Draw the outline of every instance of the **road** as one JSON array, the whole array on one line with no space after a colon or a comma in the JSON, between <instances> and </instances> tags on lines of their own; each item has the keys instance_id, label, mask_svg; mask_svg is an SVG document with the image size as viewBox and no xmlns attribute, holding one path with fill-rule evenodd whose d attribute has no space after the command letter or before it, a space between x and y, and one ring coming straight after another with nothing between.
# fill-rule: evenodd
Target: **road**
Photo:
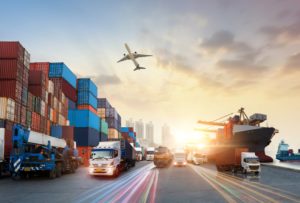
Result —
<instances>
[{"instance_id":1,"label":"road","mask_svg":"<svg viewBox=\"0 0 300 203\"><path fill-rule=\"evenodd\" d=\"M260 176L225 173L220 173L216 172L215 167L209 164L200 166L189 165L185 167L172 167L156 169L151 162L144 161L137 163L136 167L124 173L116 179L107 177L90 177L87 172L87 168L81 168L74 174L68 174L53 180L49 180L45 177L35 177L31 179L26 179L18 181L14 181L9 178L4 178L0 180L0 202L108 202L159 202L157 203L174 202L300 202L300 173L279 169L267 167L263 167Z\"/></svg>"}]
</instances>

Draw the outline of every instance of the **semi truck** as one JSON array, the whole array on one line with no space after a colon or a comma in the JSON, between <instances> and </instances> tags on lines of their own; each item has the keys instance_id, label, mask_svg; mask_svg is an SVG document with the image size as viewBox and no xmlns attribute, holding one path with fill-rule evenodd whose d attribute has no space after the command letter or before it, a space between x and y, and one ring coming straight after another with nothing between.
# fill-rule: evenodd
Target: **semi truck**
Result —
<instances>
[{"instance_id":1,"label":"semi truck","mask_svg":"<svg viewBox=\"0 0 300 203\"><path fill-rule=\"evenodd\" d=\"M154 156L154 165L157 167L164 167L168 166L172 163L173 157L172 153L170 151L167 147L163 147L162 146L158 147L155 151Z\"/></svg>"},{"instance_id":2,"label":"semi truck","mask_svg":"<svg viewBox=\"0 0 300 203\"><path fill-rule=\"evenodd\" d=\"M226 148L218 149L220 153L217 153L215 161L216 161L216 166L218 171L230 171L234 172L241 171L244 173L252 173L259 174L260 172L260 163L258 158L255 154L254 152L248 152L248 148L241 148L230 147Z\"/></svg>"},{"instance_id":3,"label":"semi truck","mask_svg":"<svg viewBox=\"0 0 300 203\"><path fill-rule=\"evenodd\" d=\"M69 148L66 144L65 140L53 137L43 134L25 129L21 125L15 124L13 127L13 149L10 158L9 170L13 179L19 179L22 177L29 177L31 176L45 174L51 179L58 177L67 172L74 173L78 165L78 157L76 157L76 149Z\"/></svg>"},{"instance_id":4,"label":"semi truck","mask_svg":"<svg viewBox=\"0 0 300 203\"><path fill-rule=\"evenodd\" d=\"M145 153L146 151L146 156L145 154L146 157L144 158L148 161L153 161L154 160L154 156L155 148L153 147L150 147L146 148L146 149Z\"/></svg>"},{"instance_id":5,"label":"semi truck","mask_svg":"<svg viewBox=\"0 0 300 203\"><path fill-rule=\"evenodd\" d=\"M118 139L120 140L99 142L98 146L92 148L91 155L90 159L89 174L93 176L111 176L118 177L120 173L127 170L131 167L135 167L136 157L136 153L134 147L132 147L128 141L123 139Z\"/></svg>"}]
</instances>

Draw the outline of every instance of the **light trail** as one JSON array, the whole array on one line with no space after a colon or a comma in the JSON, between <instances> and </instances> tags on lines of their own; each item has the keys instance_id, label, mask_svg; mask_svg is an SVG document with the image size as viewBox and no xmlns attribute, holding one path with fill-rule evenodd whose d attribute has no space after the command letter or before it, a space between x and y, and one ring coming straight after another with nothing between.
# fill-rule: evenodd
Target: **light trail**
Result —
<instances>
[{"instance_id":1,"label":"light trail","mask_svg":"<svg viewBox=\"0 0 300 203\"><path fill-rule=\"evenodd\" d=\"M250 182L250 181L223 173L218 172L213 170L201 167L197 167L193 165L189 165L193 170L205 180L215 189L222 195L227 202L231 202L236 199L240 202L271 202L275 203L280 202L300 202L300 198L295 195L291 195L285 194L282 190L266 185L259 183ZM268 194L272 194L272 198L268 195Z\"/></svg>"}]
</instances>

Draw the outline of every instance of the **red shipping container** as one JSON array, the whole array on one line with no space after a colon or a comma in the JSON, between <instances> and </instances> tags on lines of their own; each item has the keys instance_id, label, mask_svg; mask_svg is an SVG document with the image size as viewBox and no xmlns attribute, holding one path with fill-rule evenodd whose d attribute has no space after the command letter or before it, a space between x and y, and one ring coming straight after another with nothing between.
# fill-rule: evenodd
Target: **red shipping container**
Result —
<instances>
[{"instance_id":1,"label":"red shipping container","mask_svg":"<svg viewBox=\"0 0 300 203\"><path fill-rule=\"evenodd\" d=\"M17 102L15 102L15 118L14 119L16 123L21 123L21 104Z\"/></svg>"},{"instance_id":2,"label":"red shipping container","mask_svg":"<svg viewBox=\"0 0 300 203\"><path fill-rule=\"evenodd\" d=\"M35 112L32 112L32 116L31 129L34 131L40 132L41 118L39 114Z\"/></svg>"},{"instance_id":3,"label":"red shipping container","mask_svg":"<svg viewBox=\"0 0 300 203\"><path fill-rule=\"evenodd\" d=\"M77 109L84 110L88 110L92 112L97 115L97 110L95 109L90 105L77 105Z\"/></svg>"},{"instance_id":4,"label":"red shipping container","mask_svg":"<svg viewBox=\"0 0 300 203\"><path fill-rule=\"evenodd\" d=\"M25 126L26 124L26 117L27 113L26 108L25 106L21 105L21 120L20 118L21 122L20 120L21 125Z\"/></svg>"},{"instance_id":5,"label":"red shipping container","mask_svg":"<svg viewBox=\"0 0 300 203\"><path fill-rule=\"evenodd\" d=\"M30 63L30 70L41 71L46 75L45 80L46 90L48 87L48 83L49 77L48 79L49 71L49 63L47 62L37 62L33 63Z\"/></svg>"},{"instance_id":6,"label":"red shipping container","mask_svg":"<svg viewBox=\"0 0 300 203\"><path fill-rule=\"evenodd\" d=\"M17 102L21 103L22 87L21 83L15 80L0 80L0 97L6 97L14 99Z\"/></svg>"},{"instance_id":7,"label":"red shipping container","mask_svg":"<svg viewBox=\"0 0 300 203\"><path fill-rule=\"evenodd\" d=\"M62 78L50 78L51 82L52 80L54 84L54 88L55 96L58 97L59 101L61 101L61 94L60 90L64 93L66 97L76 103L77 99L76 89L72 87L69 83Z\"/></svg>"},{"instance_id":8,"label":"red shipping container","mask_svg":"<svg viewBox=\"0 0 300 203\"><path fill-rule=\"evenodd\" d=\"M37 85L29 85L28 87L28 91L34 95L35 96L41 98L44 102L46 98L46 93L45 89L41 86Z\"/></svg>"},{"instance_id":9,"label":"red shipping container","mask_svg":"<svg viewBox=\"0 0 300 203\"><path fill-rule=\"evenodd\" d=\"M48 102L47 100L48 106L51 106L49 107L54 108L54 98L52 94L50 93L48 93Z\"/></svg>"},{"instance_id":10,"label":"red shipping container","mask_svg":"<svg viewBox=\"0 0 300 203\"><path fill-rule=\"evenodd\" d=\"M4 41L0 42L0 58L11 59L15 59L19 58L22 62L24 59L24 50L25 50L22 45L18 42L2 42Z\"/></svg>"},{"instance_id":11,"label":"red shipping container","mask_svg":"<svg viewBox=\"0 0 300 203\"><path fill-rule=\"evenodd\" d=\"M62 126L62 138L66 140L67 146L69 146L71 148L75 147L74 146L74 127L72 126Z\"/></svg>"},{"instance_id":12,"label":"red shipping container","mask_svg":"<svg viewBox=\"0 0 300 203\"><path fill-rule=\"evenodd\" d=\"M29 77L29 70L24 66L23 70L22 81L23 86L28 87Z\"/></svg>"},{"instance_id":13,"label":"red shipping container","mask_svg":"<svg viewBox=\"0 0 300 203\"><path fill-rule=\"evenodd\" d=\"M81 157L83 161L83 165L87 167L89 166L89 161L91 153L92 147L86 146L88 147L77 147L78 153L80 157Z\"/></svg>"},{"instance_id":14,"label":"red shipping container","mask_svg":"<svg viewBox=\"0 0 300 203\"><path fill-rule=\"evenodd\" d=\"M43 71L33 70L29 70L29 85L38 85L44 87L46 90L46 77L47 77Z\"/></svg>"},{"instance_id":15,"label":"red shipping container","mask_svg":"<svg viewBox=\"0 0 300 203\"><path fill-rule=\"evenodd\" d=\"M29 92L28 91L27 103L27 107L29 111L33 111L33 95Z\"/></svg>"},{"instance_id":16,"label":"red shipping container","mask_svg":"<svg viewBox=\"0 0 300 203\"><path fill-rule=\"evenodd\" d=\"M15 59L0 59L0 79L7 79L16 80L20 82L22 81L23 71L23 65L20 63Z\"/></svg>"},{"instance_id":17,"label":"red shipping container","mask_svg":"<svg viewBox=\"0 0 300 203\"><path fill-rule=\"evenodd\" d=\"M50 120L47 120L47 133L45 134L50 135L51 127L51 125Z\"/></svg>"}]
</instances>

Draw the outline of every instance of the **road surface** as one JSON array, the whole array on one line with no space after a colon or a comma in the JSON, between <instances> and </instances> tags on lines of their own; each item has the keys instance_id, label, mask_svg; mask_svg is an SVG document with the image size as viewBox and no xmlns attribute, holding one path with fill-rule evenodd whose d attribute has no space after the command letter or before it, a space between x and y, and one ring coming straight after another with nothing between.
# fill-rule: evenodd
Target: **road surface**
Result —
<instances>
[{"instance_id":1,"label":"road surface","mask_svg":"<svg viewBox=\"0 0 300 203\"><path fill-rule=\"evenodd\" d=\"M26 179L18 181L14 181L9 178L4 178L0 180L0 202L89 202L159 202L157 203L174 202L300 202L300 173L279 169L267 167L262 167L262 172L259 176L225 173L220 173L216 172L215 167L209 164L200 166L189 165L185 167L172 167L156 169L151 162L144 161L137 163L136 167L124 173L118 179L103 177L90 177L87 172L87 168L81 168L74 174L69 174L53 180L50 180L45 177L35 177L31 179Z\"/></svg>"}]
</instances>

